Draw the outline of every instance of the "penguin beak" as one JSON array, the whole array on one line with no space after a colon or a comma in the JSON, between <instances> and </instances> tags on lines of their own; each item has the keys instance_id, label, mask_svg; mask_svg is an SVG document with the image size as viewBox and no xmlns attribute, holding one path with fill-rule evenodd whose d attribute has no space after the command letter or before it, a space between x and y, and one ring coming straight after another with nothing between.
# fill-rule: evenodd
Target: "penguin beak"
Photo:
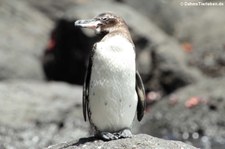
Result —
<instances>
[{"instance_id":1,"label":"penguin beak","mask_svg":"<svg viewBox=\"0 0 225 149\"><path fill-rule=\"evenodd\" d=\"M87 20L79 20L75 21L74 25L79 27L88 28L94 29L98 28L98 27L101 22L99 20L95 19L91 19Z\"/></svg>"}]
</instances>

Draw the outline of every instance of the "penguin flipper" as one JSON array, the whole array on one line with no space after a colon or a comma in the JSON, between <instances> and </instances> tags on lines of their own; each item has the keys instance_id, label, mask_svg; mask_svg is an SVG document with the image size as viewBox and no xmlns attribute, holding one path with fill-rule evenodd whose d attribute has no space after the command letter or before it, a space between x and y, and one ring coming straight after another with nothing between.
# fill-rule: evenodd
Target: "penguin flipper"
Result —
<instances>
[{"instance_id":1,"label":"penguin flipper","mask_svg":"<svg viewBox=\"0 0 225 149\"><path fill-rule=\"evenodd\" d=\"M142 117L143 118L145 107L145 93L144 86L142 80L138 71L136 71L136 90L138 98L137 111L137 117L138 121L141 121Z\"/></svg>"},{"instance_id":2,"label":"penguin flipper","mask_svg":"<svg viewBox=\"0 0 225 149\"><path fill-rule=\"evenodd\" d=\"M82 101L83 111L83 115L85 122L87 118L86 119L88 109L89 99L89 87L90 83L91 73L93 62L93 57L96 46L94 44L92 51L90 51L88 66L86 72L84 81L83 90L83 97ZM89 115L88 116L89 118Z\"/></svg>"},{"instance_id":3,"label":"penguin flipper","mask_svg":"<svg viewBox=\"0 0 225 149\"><path fill-rule=\"evenodd\" d=\"M88 85L87 73L86 73L83 87L83 97L82 101L83 111L83 115L85 122L86 120L87 107L88 97L88 93L89 91L87 85L88 87L87 83Z\"/></svg>"}]
</instances>

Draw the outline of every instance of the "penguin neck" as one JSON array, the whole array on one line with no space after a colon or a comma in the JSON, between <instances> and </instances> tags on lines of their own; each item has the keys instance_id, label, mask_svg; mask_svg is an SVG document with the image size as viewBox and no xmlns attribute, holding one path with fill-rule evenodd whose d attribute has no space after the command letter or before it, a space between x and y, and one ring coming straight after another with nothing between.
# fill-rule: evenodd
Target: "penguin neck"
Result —
<instances>
[{"instance_id":1,"label":"penguin neck","mask_svg":"<svg viewBox=\"0 0 225 149\"><path fill-rule=\"evenodd\" d=\"M111 32L105 32L101 33L100 37L101 36L102 37L101 41L105 41L110 38L114 36L119 35L125 38L133 45L135 44L133 42L131 36L127 28L118 28L118 29Z\"/></svg>"}]
</instances>

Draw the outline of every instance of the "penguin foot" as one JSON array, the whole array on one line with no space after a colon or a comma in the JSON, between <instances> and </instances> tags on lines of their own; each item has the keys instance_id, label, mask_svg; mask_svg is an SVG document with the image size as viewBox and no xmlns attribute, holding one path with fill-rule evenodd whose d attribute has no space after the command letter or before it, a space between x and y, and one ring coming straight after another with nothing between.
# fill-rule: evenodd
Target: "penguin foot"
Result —
<instances>
[{"instance_id":1,"label":"penguin foot","mask_svg":"<svg viewBox=\"0 0 225 149\"><path fill-rule=\"evenodd\" d=\"M132 137L132 133L130 129L124 129L118 132L116 133L118 134L116 134L119 139L122 138L131 138Z\"/></svg>"},{"instance_id":2,"label":"penguin foot","mask_svg":"<svg viewBox=\"0 0 225 149\"><path fill-rule=\"evenodd\" d=\"M127 129L124 129L120 131L112 133L110 132L99 132L95 135L96 137L101 139L105 141L115 140L125 138L130 138L132 137L132 133L130 129L126 128Z\"/></svg>"},{"instance_id":3,"label":"penguin foot","mask_svg":"<svg viewBox=\"0 0 225 149\"><path fill-rule=\"evenodd\" d=\"M119 139L117 135L113 133L107 132L100 132L95 136L105 141L115 140Z\"/></svg>"}]
</instances>

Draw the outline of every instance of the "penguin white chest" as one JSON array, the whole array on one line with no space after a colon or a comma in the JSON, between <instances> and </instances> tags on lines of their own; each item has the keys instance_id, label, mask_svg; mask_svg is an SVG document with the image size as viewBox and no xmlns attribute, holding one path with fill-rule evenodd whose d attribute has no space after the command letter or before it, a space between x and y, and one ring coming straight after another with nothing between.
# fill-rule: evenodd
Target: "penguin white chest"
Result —
<instances>
[{"instance_id":1,"label":"penguin white chest","mask_svg":"<svg viewBox=\"0 0 225 149\"><path fill-rule=\"evenodd\" d=\"M111 38L104 42L101 42L97 44L93 58L93 64L91 72L91 77L89 89L89 106L91 114L91 121L99 131L118 131L125 128L130 128L132 124L136 112L137 102L137 95L135 89L135 76L136 72L135 61L135 53L132 45L124 38L120 36L116 36Z\"/></svg>"}]
</instances>

